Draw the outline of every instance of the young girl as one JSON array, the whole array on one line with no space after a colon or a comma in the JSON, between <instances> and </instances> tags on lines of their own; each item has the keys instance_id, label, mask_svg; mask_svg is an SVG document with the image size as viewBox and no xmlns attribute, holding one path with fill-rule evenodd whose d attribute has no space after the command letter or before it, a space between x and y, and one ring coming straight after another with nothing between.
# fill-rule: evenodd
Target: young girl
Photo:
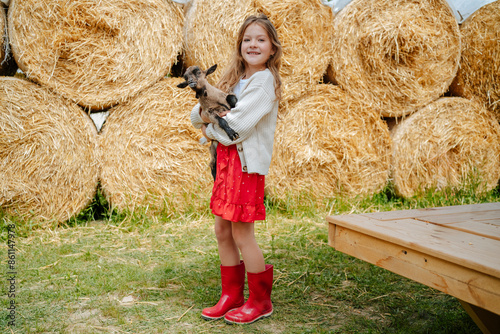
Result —
<instances>
[{"instance_id":1,"label":"young girl","mask_svg":"<svg viewBox=\"0 0 500 334\"><path fill-rule=\"evenodd\" d=\"M220 259L222 294L218 303L214 306L203 310L202 317L206 319L219 319L224 317L227 323L251 323L261 318L271 316L273 309L270 297L273 283L273 266L265 264L263 254L255 238L253 221L265 219L264 193L265 176L268 172L271 160L279 102L281 95L281 82L279 71L281 62L282 48L274 26L265 15L249 16L240 27L234 58L217 86L227 92L231 91L239 98L236 107L222 114L231 128L239 134L239 138L234 141L230 140L227 135L218 125L208 124L210 120L201 118L199 105L195 106L191 114L191 120L194 126L201 129L205 137L218 140L217 155L217 175L214 183L210 207L215 216L215 231ZM245 279L245 268L248 274L249 297L245 304L243 294Z\"/></svg>"}]
</instances>

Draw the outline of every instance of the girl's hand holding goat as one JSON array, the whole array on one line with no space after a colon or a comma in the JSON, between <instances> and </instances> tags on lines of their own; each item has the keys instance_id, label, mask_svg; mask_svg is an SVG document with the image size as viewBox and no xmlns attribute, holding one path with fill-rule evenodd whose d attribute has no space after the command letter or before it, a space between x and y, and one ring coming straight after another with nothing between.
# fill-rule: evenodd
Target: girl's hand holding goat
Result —
<instances>
[{"instance_id":1,"label":"girl's hand holding goat","mask_svg":"<svg viewBox=\"0 0 500 334\"><path fill-rule=\"evenodd\" d=\"M204 123L201 128L202 133L205 139L203 142L200 143L205 144L208 139L209 141L209 139L206 133L206 129L208 124L211 123L209 118L203 113L200 113L200 116ZM225 110L227 111L222 111L218 113L220 117L223 117L227 115L230 111L231 110Z\"/></svg>"}]
</instances>

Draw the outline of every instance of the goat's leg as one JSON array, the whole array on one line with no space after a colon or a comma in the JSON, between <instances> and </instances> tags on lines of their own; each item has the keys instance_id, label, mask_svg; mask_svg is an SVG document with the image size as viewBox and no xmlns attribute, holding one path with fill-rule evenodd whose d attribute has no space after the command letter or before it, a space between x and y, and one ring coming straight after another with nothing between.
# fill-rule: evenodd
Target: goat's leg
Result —
<instances>
[{"instance_id":1,"label":"goat's leg","mask_svg":"<svg viewBox=\"0 0 500 334\"><path fill-rule=\"evenodd\" d=\"M215 181L216 177L217 161L217 146L218 142L214 140L211 141L210 149L210 153L211 157L210 164L209 164L214 181Z\"/></svg>"},{"instance_id":2,"label":"goat's leg","mask_svg":"<svg viewBox=\"0 0 500 334\"><path fill-rule=\"evenodd\" d=\"M234 131L234 130L230 128L226 120L221 117L217 115L215 117L219 125L226 133L230 139L234 141L234 140L239 138L239 134Z\"/></svg>"}]
</instances>

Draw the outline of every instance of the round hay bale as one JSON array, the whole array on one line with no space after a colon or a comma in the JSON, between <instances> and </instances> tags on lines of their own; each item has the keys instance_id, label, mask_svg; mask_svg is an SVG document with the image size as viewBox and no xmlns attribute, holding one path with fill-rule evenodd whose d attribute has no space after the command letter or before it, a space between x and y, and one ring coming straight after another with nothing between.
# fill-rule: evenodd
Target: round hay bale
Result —
<instances>
[{"instance_id":1,"label":"round hay bale","mask_svg":"<svg viewBox=\"0 0 500 334\"><path fill-rule=\"evenodd\" d=\"M471 99L475 96L479 97L486 108L494 112L498 120L500 120L500 5L500 1L495 1L481 8L466 20L460 27L462 42L462 51L460 64L457 75L450 88L452 94Z\"/></svg>"},{"instance_id":2,"label":"round hay bale","mask_svg":"<svg viewBox=\"0 0 500 334\"><path fill-rule=\"evenodd\" d=\"M289 106L294 104L310 91L311 87L317 84L312 85L302 81L297 81L286 79L282 79L282 97L280 101L280 104L278 112L280 118L284 114L292 108Z\"/></svg>"},{"instance_id":3,"label":"round hay bale","mask_svg":"<svg viewBox=\"0 0 500 334\"><path fill-rule=\"evenodd\" d=\"M180 6L161 0L112 0L90 1L77 0L73 1L59 0L50 1L24 0L13 0L9 10L9 32L14 56L19 66L30 79L47 86L84 107L94 109L103 109L124 101L168 74L182 48L182 30L183 14Z\"/></svg>"},{"instance_id":4,"label":"round hay bale","mask_svg":"<svg viewBox=\"0 0 500 334\"><path fill-rule=\"evenodd\" d=\"M335 16L334 25L332 67L328 73L330 81L336 82L355 97L369 104L384 117L400 117L415 111L441 96L447 90L457 71L460 57L460 38L458 24L445 0L354 0Z\"/></svg>"},{"instance_id":5,"label":"round hay bale","mask_svg":"<svg viewBox=\"0 0 500 334\"><path fill-rule=\"evenodd\" d=\"M233 54L239 28L248 15L256 14L254 0L192 0L191 4L185 16L184 31L184 51L183 58L185 67L196 65L205 70L214 64L218 64L218 70L209 77L209 81L213 83L217 82L221 77Z\"/></svg>"},{"instance_id":6,"label":"round hay bale","mask_svg":"<svg viewBox=\"0 0 500 334\"><path fill-rule=\"evenodd\" d=\"M311 87L309 92L297 102L288 106L289 110L285 112L279 120L276 132L275 149L270 174L266 181L269 193L274 197L282 199L305 192L318 199L340 195L352 196L373 194L381 190L386 184L388 178L391 142L387 126L373 110L348 96L343 90L333 85L319 84Z\"/></svg>"},{"instance_id":7,"label":"round hay bale","mask_svg":"<svg viewBox=\"0 0 500 334\"><path fill-rule=\"evenodd\" d=\"M25 80L3 76L0 80L0 205L6 212L18 216L30 218L39 221L66 221L87 206L93 199L97 188L99 163L97 148L97 132L89 117L74 103L58 96L47 89Z\"/></svg>"},{"instance_id":8,"label":"round hay bale","mask_svg":"<svg viewBox=\"0 0 500 334\"><path fill-rule=\"evenodd\" d=\"M331 8L322 4L319 0L257 0L256 5L258 10L268 16L275 26L283 48L282 66L280 71L284 84L284 90L293 98L298 98L303 94L307 85L316 84L321 81L331 60L332 37L333 31L333 21L334 17ZM300 82L302 85L293 85L292 82Z\"/></svg>"},{"instance_id":9,"label":"round hay bale","mask_svg":"<svg viewBox=\"0 0 500 334\"><path fill-rule=\"evenodd\" d=\"M500 176L500 127L493 114L478 104L466 99L455 97L448 97L439 99L399 122L394 128L392 134L393 143L392 162L392 175L396 193L404 197L411 197L419 194L429 189L436 189L440 190L447 187L460 187L477 186L477 192L488 191L496 187Z\"/></svg>"},{"instance_id":10,"label":"round hay bale","mask_svg":"<svg viewBox=\"0 0 500 334\"><path fill-rule=\"evenodd\" d=\"M126 103L113 107L101 131L100 140L103 161L100 178L104 195L113 207L123 211L133 211L137 208L147 208L152 213L168 210L181 211L194 203L197 197L208 198L213 182L208 165L210 159L208 145L200 145L201 132L193 127L190 120L190 111L197 102L192 91L188 89L180 89L175 86L185 79L179 78L165 78Z\"/></svg>"}]
</instances>

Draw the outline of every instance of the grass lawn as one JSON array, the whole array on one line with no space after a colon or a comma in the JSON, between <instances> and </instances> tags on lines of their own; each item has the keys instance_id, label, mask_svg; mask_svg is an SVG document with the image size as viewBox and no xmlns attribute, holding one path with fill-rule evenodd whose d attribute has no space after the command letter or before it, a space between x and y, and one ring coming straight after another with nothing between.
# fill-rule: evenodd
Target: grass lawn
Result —
<instances>
[{"instance_id":1,"label":"grass lawn","mask_svg":"<svg viewBox=\"0 0 500 334\"><path fill-rule=\"evenodd\" d=\"M339 252L327 245L328 226L325 220L326 215L394 210L499 201L500 193L497 189L480 197L465 191L448 191L429 194L417 199L405 200L397 198L389 189L368 199L344 199L334 198L319 204L303 198L288 202L267 203L268 219L256 225L257 237L267 261L275 266L272 298L275 310L273 316L250 325L230 326L221 321L206 321L200 318L200 310L215 303L220 293L218 254L213 229L213 218L208 211L149 217L139 214L119 214L102 210L101 204L95 204L76 219L60 226L41 226L2 215L2 277L7 277L8 269L7 224L16 224L16 268L15 299L16 306L15 327L8 324L9 284L5 278L1 286L1 305L0 332L5 333L453 333L481 333L455 298Z\"/></svg>"}]
</instances>

